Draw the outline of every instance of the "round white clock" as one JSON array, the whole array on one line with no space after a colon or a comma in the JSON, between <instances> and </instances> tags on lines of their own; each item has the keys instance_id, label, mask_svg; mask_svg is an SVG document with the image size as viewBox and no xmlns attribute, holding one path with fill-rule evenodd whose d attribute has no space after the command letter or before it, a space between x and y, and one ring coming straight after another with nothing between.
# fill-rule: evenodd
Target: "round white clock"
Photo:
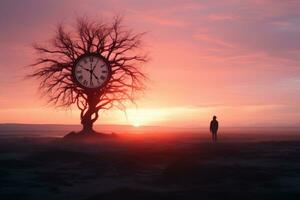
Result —
<instances>
[{"instance_id":1,"label":"round white clock","mask_svg":"<svg viewBox=\"0 0 300 200\"><path fill-rule=\"evenodd\" d=\"M104 86L109 81L110 77L111 69L109 65L103 57L97 54L86 54L88 55L83 55L81 56L77 59L73 68L73 77L76 83L81 87L88 89L98 89Z\"/></svg>"}]
</instances>

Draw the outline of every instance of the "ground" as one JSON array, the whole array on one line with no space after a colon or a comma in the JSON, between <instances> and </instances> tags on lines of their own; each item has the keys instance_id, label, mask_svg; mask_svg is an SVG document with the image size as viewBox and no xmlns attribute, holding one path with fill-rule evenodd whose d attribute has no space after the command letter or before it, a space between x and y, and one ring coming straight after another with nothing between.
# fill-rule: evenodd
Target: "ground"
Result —
<instances>
[{"instance_id":1,"label":"ground","mask_svg":"<svg viewBox=\"0 0 300 200\"><path fill-rule=\"evenodd\" d=\"M76 199L80 200L113 199L147 200L162 199L244 199L300 199L300 137L296 136L279 139L272 137L266 137L261 140L241 140L245 136L230 140L230 135L223 137L219 143L214 144L210 142L208 137L200 137L196 134L155 135L146 136L138 135L126 135L114 138L106 138L102 140L81 142L75 141L66 141L59 138L43 137L8 137L0 139L0 188L1 200L12 199L41 199L45 200L56 199Z\"/></svg>"}]
</instances>

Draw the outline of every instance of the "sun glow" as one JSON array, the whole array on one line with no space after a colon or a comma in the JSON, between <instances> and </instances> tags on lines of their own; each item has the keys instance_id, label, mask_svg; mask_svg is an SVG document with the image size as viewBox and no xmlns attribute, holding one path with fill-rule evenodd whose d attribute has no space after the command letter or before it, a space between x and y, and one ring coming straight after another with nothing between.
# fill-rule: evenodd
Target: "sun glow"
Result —
<instances>
[{"instance_id":1,"label":"sun glow","mask_svg":"<svg viewBox=\"0 0 300 200\"><path fill-rule=\"evenodd\" d=\"M140 127L140 123L138 122L134 123L133 122L133 126L137 128Z\"/></svg>"},{"instance_id":2,"label":"sun glow","mask_svg":"<svg viewBox=\"0 0 300 200\"><path fill-rule=\"evenodd\" d=\"M167 113L157 109L128 109L127 111L126 109L126 114L128 123L135 127L138 127L146 125L151 125L156 123L154 122L158 122L163 121Z\"/></svg>"},{"instance_id":3,"label":"sun glow","mask_svg":"<svg viewBox=\"0 0 300 200\"><path fill-rule=\"evenodd\" d=\"M174 127L178 121L182 120L182 118L186 119L187 122L191 122L196 119L198 120L196 121L204 121L210 118L211 112L212 114L213 109L209 107L197 108L189 107L191 108L180 107L176 107L174 108L153 108L127 109L126 112L126 118L127 124L129 124L133 126L133 127L137 127L150 125L155 125L172 124Z\"/></svg>"}]
</instances>

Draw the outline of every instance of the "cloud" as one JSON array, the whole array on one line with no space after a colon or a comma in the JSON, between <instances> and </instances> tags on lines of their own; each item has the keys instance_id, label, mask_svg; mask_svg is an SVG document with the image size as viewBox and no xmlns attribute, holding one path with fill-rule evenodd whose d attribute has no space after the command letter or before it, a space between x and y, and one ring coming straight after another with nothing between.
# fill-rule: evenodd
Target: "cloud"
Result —
<instances>
[{"instance_id":1,"label":"cloud","mask_svg":"<svg viewBox=\"0 0 300 200\"><path fill-rule=\"evenodd\" d=\"M134 12L134 18L141 20L145 22L151 23L162 26L173 27L177 27L181 28L182 27L186 27L188 23L189 22L187 22L183 20L175 19L171 17L163 15L159 15L152 13Z\"/></svg>"},{"instance_id":2,"label":"cloud","mask_svg":"<svg viewBox=\"0 0 300 200\"><path fill-rule=\"evenodd\" d=\"M208 19L214 21L227 21L238 20L239 18L240 17L228 14L223 14L219 13L221 14L210 14L208 15Z\"/></svg>"},{"instance_id":3,"label":"cloud","mask_svg":"<svg viewBox=\"0 0 300 200\"><path fill-rule=\"evenodd\" d=\"M209 43L215 45L216 45L232 48L233 46L233 45L221 39L208 34L197 34L193 35L194 36L192 37L196 40Z\"/></svg>"}]
</instances>

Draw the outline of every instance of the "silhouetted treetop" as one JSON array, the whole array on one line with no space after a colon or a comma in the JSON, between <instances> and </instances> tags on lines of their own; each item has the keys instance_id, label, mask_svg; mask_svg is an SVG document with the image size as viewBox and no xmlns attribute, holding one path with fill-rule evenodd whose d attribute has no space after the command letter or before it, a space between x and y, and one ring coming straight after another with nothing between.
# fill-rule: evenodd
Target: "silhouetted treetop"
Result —
<instances>
[{"instance_id":1,"label":"silhouetted treetop","mask_svg":"<svg viewBox=\"0 0 300 200\"><path fill-rule=\"evenodd\" d=\"M144 90L145 86L144 82L146 77L142 70L143 63L147 62L147 57L142 48L142 38L145 33L136 33L123 25L121 18L115 17L110 24L101 20L97 21L86 18L78 18L74 27L69 27L63 24L58 25L54 37L46 45L35 44L34 48L37 52L38 57L35 63L32 64L33 70L29 77L36 78L40 81L39 88L43 95L47 96L49 102L57 106L68 107L75 103L81 111L81 120L88 111L90 116L94 116L91 121L96 121L98 117L98 111L101 109L108 109L114 107L121 109L125 109L125 103L129 101L133 102L137 93ZM73 81L72 70L77 59L82 55L90 53L100 55L109 63L111 70L111 77L107 84L102 88L97 90L88 91L81 87Z\"/></svg>"}]
</instances>

